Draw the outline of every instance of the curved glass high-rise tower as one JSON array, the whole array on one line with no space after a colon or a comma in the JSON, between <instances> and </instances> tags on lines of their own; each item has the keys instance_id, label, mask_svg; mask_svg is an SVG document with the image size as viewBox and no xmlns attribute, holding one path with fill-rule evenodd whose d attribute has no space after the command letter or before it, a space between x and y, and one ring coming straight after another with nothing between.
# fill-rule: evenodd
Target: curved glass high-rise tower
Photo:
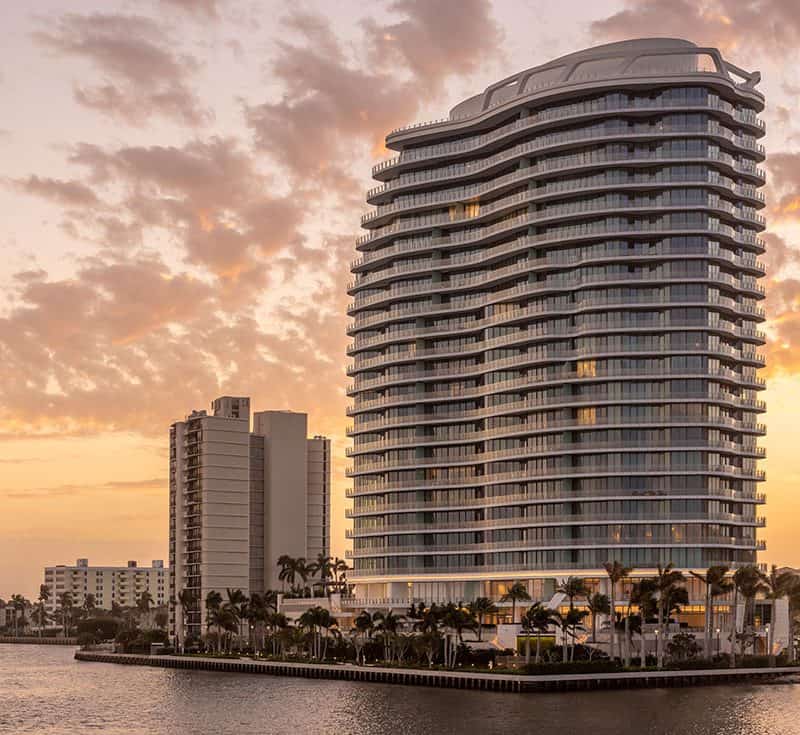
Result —
<instances>
[{"instance_id":1,"label":"curved glass high-rise tower","mask_svg":"<svg viewBox=\"0 0 800 735\"><path fill-rule=\"evenodd\" d=\"M404 597L410 582L429 600L433 583L449 583L448 598L469 599L493 581L595 571L614 558L641 570L671 561L684 568L753 563L759 546L758 448L762 356L760 263L764 174L759 76L725 62L718 51L679 40L649 39L611 44L573 54L498 82L452 109L449 119L394 130L386 143L400 155L375 167L373 189L350 285L353 467L353 580L375 596Z\"/></svg>"}]
</instances>

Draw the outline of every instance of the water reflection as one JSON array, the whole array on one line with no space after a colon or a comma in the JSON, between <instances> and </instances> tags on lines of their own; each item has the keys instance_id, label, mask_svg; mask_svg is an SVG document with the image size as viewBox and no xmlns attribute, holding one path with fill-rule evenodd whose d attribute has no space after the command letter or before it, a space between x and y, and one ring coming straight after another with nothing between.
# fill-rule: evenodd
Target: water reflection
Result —
<instances>
[{"instance_id":1,"label":"water reflection","mask_svg":"<svg viewBox=\"0 0 800 735\"><path fill-rule=\"evenodd\" d=\"M791 735L800 732L800 684L786 684L662 690L517 695L330 681L129 667L74 662L71 648L0 645L0 733L51 735L145 735L242 735L246 733L334 733L338 735L379 735L385 733L437 733L518 734L537 731L601 735Z\"/></svg>"}]
</instances>

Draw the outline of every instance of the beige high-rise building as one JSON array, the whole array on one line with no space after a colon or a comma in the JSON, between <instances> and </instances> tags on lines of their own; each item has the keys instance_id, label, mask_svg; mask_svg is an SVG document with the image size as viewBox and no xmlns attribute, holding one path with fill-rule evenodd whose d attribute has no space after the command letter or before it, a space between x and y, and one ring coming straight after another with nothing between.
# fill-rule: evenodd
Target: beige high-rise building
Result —
<instances>
[{"instance_id":1,"label":"beige high-rise building","mask_svg":"<svg viewBox=\"0 0 800 735\"><path fill-rule=\"evenodd\" d=\"M213 590L224 595L227 589L240 589L247 595L279 587L277 558L284 554L312 559L329 550L330 494L330 441L322 437L307 439L307 414L286 411L254 412L252 432L250 427L250 398L226 396L213 400L211 416L205 411L193 411L185 421L174 423L170 430L170 597L177 603L172 606L171 625L178 638L201 635L205 628L205 597ZM187 588L199 603L184 613L179 602L179 594Z\"/></svg>"}]
</instances>

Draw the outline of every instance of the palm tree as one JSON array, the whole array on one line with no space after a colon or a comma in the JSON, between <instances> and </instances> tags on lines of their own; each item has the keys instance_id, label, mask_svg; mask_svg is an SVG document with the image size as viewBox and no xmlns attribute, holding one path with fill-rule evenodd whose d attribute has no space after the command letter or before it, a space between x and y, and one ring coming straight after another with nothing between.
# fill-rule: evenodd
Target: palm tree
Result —
<instances>
[{"instance_id":1,"label":"palm tree","mask_svg":"<svg viewBox=\"0 0 800 735\"><path fill-rule=\"evenodd\" d=\"M288 555L284 554L279 557L276 564L281 568L278 577L282 584L282 591L285 591L285 586L288 576L288 570L295 560Z\"/></svg>"},{"instance_id":2,"label":"palm tree","mask_svg":"<svg viewBox=\"0 0 800 735\"><path fill-rule=\"evenodd\" d=\"M373 619L368 611L364 610L353 620L352 632L353 634L353 642L356 649L356 661L358 664L358 659L362 657L362 663L365 663L363 656L363 649L367 641L371 636L374 629L374 624Z\"/></svg>"},{"instance_id":3,"label":"palm tree","mask_svg":"<svg viewBox=\"0 0 800 735\"><path fill-rule=\"evenodd\" d=\"M196 602L196 598L190 589L183 588L178 595L178 600L181 609L180 611L182 624L181 629L182 636L179 642L179 646L182 651L185 640L185 631L188 626L188 616L194 609Z\"/></svg>"},{"instance_id":4,"label":"palm tree","mask_svg":"<svg viewBox=\"0 0 800 735\"><path fill-rule=\"evenodd\" d=\"M217 646L217 651L222 653L223 645L223 640L229 641L229 634L237 630L238 621L232 608L229 604L225 604L212 609L211 610L207 620L207 628L216 627L218 637ZM224 650L228 650L227 644Z\"/></svg>"},{"instance_id":5,"label":"palm tree","mask_svg":"<svg viewBox=\"0 0 800 735\"><path fill-rule=\"evenodd\" d=\"M345 560L335 557L333 563L333 569L332 569L337 587L341 593L346 593L346 574L350 568Z\"/></svg>"},{"instance_id":6,"label":"palm tree","mask_svg":"<svg viewBox=\"0 0 800 735\"><path fill-rule=\"evenodd\" d=\"M391 663L396 652L400 659L400 654L398 644L398 636L401 624L405 621L405 617L394 613L391 608L387 613L377 612L373 615L373 622L383 641L384 647L384 658L387 663Z\"/></svg>"},{"instance_id":7,"label":"palm tree","mask_svg":"<svg viewBox=\"0 0 800 735\"><path fill-rule=\"evenodd\" d=\"M478 627L477 632L478 641L482 641L482 632L485 616L496 614L498 609L494 602L489 597L478 597L473 602L469 603L468 608L472 615L476 618Z\"/></svg>"},{"instance_id":8,"label":"palm tree","mask_svg":"<svg viewBox=\"0 0 800 735\"><path fill-rule=\"evenodd\" d=\"M38 598L39 635L40 639L43 634L43 629L47 618L46 605L51 596L49 586L41 583Z\"/></svg>"},{"instance_id":9,"label":"palm tree","mask_svg":"<svg viewBox=\"0 0 800 735\"><path fill-rule=\"evenodd\" d=\"M323 594L329 593L329 581L333 576L334 564L333 557L325 555L324 553L320 552L314 562L308 567L312 574L319 574L321 587L322 585Z\"/></svg>"},{"instance_id":10,"label":"palm tree","mask_svg":"<svg viewBox=\"0 0 800 735\"><path fill-rule=\"evenodd\" d=\"M207 593L205 600L206 618L206 628L207 634L209 633L211 628L214 624L212 618L217 618L216 614L221 608L223 599L221 593L215 590L212 590Z\"/></svg>"},{"instance_id":11,"label":"palm tree","mask_svg":"<svg viewBox=\"0 0 800 735\"><path fill-rule=\"evenodd\" d=\"M665 566L658 565L656 576L652 578L654 585L654 590L657 596L658 627L657 646L657 659L659 668L663 668L664 658L665 640L670 613L675 603L682 597L686 598L686 588L680 585L686 580L684 574L675 568L671 561ZM678 590L683 590L682 594Z\"/></svg>"},{"instance_id":12,"label":"palm tree","mask_svg":"<svg viewBox=\"0 0 800 735\"><path fill-rule=\"evenodd\" d=\"M707 660L711 660L711 633L714 619L713 608L713 598L725 594L733 588L733 581L728 577L729 567L722 565L715 565L708 568L705 574L691 571L691 575L705 585L705 608L704 631L704 655Z\"/></svg>"},{"instance_id":13,"label":"palm tree","mask_svg":"<svg viewBox=\"0 0 800 735\"><path fill-rule=\"evenodd\" d=\"M734 599L732 619L731 652L731 667L735 666L736 642L738 638L740 645L740 653L744 656L746 641L752 634L752 615L756 595L763 590L763 581L762 574L756 565L747 565L737 569L734 575ZM738 635L737 616L738 598L740 594L744 598L745 604L742 627L742 634Z\"/></svg>"},{"instance_id":14,"label":"palm tree","mask_svg":"<svg viewBox=\"0 0 800 735\"><path fill-rule=\"evenodd\" d=\"M309 630L311 637L311 656L321 661L325 658L327 647L327 633L337 622L335 618L331 615L330 611L320 606L315 606L307 610L299 617L298 622L300 626ZM324 641L324 647L323 642L322 630L325 630Z\"/></svg>"},{"instance_id":15,"label":"palm tree","mask_svg":"<svg viewBox=\"0 0 800 735\"><path fill-rule=\"evenodd\" d=\"M633 633L639 632L640 638L640 668L646 668L646 641L644 637L642 625L646 620L655 617L657 612L657 602L655 592L655 581L651 578L643 578L632 585L624 622L625 640L626 644L624 664L626 668L630 666L630 661ZM639 616L632 615L632 608L634 604L639 610Z\"/></svg>"},{"instance_id":16,"label":"palm tree","mask_svg":"<svg viewBox=\"0 0 800 735\"><path fill-rule=\"evenodd\" d=\"M89 593L84 596L84 599L82 607L87 617L90 617L92 613L96 608L96 600L94 594Z\"/></svg>"},{"instance_id":17,"label":"palm tree","mask_svg":"<svg viewBox=\"0 0 800 735\"><path fill-rule=\"evenodd\" d=\"M304 557L295 558L289 557L280 557L283 561L281 572L279 574L279 579L283 582L288 582L292 591L297 591L296 586L296 582L299 578L304 585L308 578L310 569Z\"/></svg>"},{"instance_id":18,"label":"palm tree","mask_svg":"<svg viewBox=\"0 0 800 735\"><path fill-rule=\"evenodd\" d=\"M792 572L786 572L790 577L787 583L788 615L789 621L788 648L788 660L791 665L795 660L795 632L797 621L796 621L798 610L800 610L800 576Z\"/></svg>"},{"instance_id":19,"label":"palm tree","mask_svg":"<svg viewBox=\"0 0 800 735\"><path fill-rule=\"evenodd\" d=\"M25 626L25 609L30 606L30 602L21 594L13 594L10 599L10 605L14 611L14 635L18 637L19 631L19 622L22 621L23 627L23 631Z\"/></svg>"},{"instance_id":20,"label":"palm tree","mask_svg":"<svg viewBox=\"0 0 800 735\"><path fill-rule=\"evenodd\" d=\"M65 591L58 596L57 601L59 605L62 617L64 632L64 636L68 638L71 616L71 612L73 605L72 593Z\"/></svg>"},{"instance_id":21,"label":"palm tree","mask_svg":"<svg viewBox=\"0 0 800 735\"><path fill-rule=\"evenodd\" d=\"M245 616L248 599L241 589L226 588L226 595L228 599L228 604L236 621L237 633L241 637L241 621Z\"/></svg>"},{"instance_id":22,"label":"palm tree","mask_svg":"<svg viewBox=\"0 0 800 735\"><path fill-rule=\"evenodd\" d=\"M592 641L596 643L597 620L598 616L602 614L608 615L611 611L611 607L609 597L602 593L594 593L587 598L587 607L592 617Z\"/></svg>"},{"instance_id":23,"label":"palm tree","mask_svg":"<svg viewBox=\"0 0 800 735\"><path fill-rule=\"evenodd\" d=\"M273 612L268 612L265 618L265 622L270 632L270 638L273 655L277 655L280 649L281 656L285 654L284 645L284 640L280 633L290 626L287 618L283 613Z\"/></svg>"},{"instance_id":24,"label":"palm tree","mask_svg":"<svg viewBox=\"0 0 800 735\"><path fill-rule=\"evenodd\" d=\"M570 576L559 585L556 591L568 597L570 609L574 609L574 599L580 597L587 597L589 593L588 588L584 579L578 577Z\"/></svg>"},{"instance_id":25,"label":"palm tree","mask_svg":"<svg viewBox=\"0 0 800 735\"><path fill-rule=\"evenodd\" d=\"M520 601L528 601L532 599L528 591L526 585L516 580L499 601L503 602L512 601L512 625L515 621L516 602Z\"/></svg>"},{"instance_id":26,"label":"palm tree","mask_svg":"<svg viewBox=\"0 0 800 735\"><path fill-rule=\"evenodd\" d=\"M151 605L153 601L152 596L149 591L144 591L141 595L136 602L136 607L138 611L145 614L149 613Z\"/></svg>"},{"instance_id":27,"label":"palm tree","mask_svg":"<svg viewBox=\"0 0 800 735\"><path fill-rule=\"evenodd\" d=\"M535 663L540 663L541 634L548 632L551 626L557 623L556 612L546 607L540 603L536 603L530 607L526 613L530 626L536 633L537 641Z\"/></svg>"},{"instance_id":28,"label":"palm tree","mask_svg":"<svg viewBox=\"0 0 800 735\"><path fill-rule=\"evenodd\" d=\"M244 605L242 609L242 617L248 621L248 644L254 652L257 646L254 643L254 632L265 619L266 613L266 606L263 597L257 593L253 593Z\"/></svg>"},{"instance_id":29,"label":"palm tree","mask_svg":"<svg viewBox=\"0 0 800 735\"><path fill-rule=\"evenodd\" d=\"M768 632L768 653L770 666L775 666L776 662L775 643L774 644L775 634L776 608L778 600L784 598L791 587L794 578L794 574L790 572L779 572L776 565L773 564L767 574L762 574L762 584L766 599L770 601L771 613L771 621Z\"/></svg>"},{"instance_id":30,"label":"palm tree","mask_svg":"<svg viewBox=\"0 0 800 735\"><path fill-rule=\"evenodd\" d=\"M616 619L616 604L615 595L617 585L623 580L630 576L632 568L626 567L617 560L604 562L603 566L609 578L610 604L611 611L610 640L610 659L614 660L617 646Z\"/></svg>"}]
</instances>

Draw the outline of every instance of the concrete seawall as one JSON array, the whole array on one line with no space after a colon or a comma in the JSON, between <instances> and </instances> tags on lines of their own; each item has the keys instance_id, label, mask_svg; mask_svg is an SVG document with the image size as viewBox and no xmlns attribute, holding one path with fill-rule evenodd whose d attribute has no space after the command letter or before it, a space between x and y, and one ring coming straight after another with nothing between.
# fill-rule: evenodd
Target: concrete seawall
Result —
<instances>
[{"instance_id":1,"label":"concrete seawall","mask_svg":"<svg viewBox=\"0 0 800 735\"><path fill-rule=\"evenodd\" d=\"M800 669L795 667L715 670L626 672L603 674L525 675L484 673L464 671L433 671L347 665L262 661L191 656L154 656L76 651L75 658L79 661L236 673L245 673L370 682L509 692L554 691L695 686L750 681L768 681L791 675L800 676Z\"/></svg>"},{"instance_id":2,"label":"concrete seawall","mask_svg":"<svg viewBox=\"0 0 800 735\"><path fill-rule=\"evenodd\" d=\"M40 637L4 636L0 636L0 644L29 644L50 645L77 646L77 638L73 637L66 638L62 637Z\"/></svg>"}]
</instances>

